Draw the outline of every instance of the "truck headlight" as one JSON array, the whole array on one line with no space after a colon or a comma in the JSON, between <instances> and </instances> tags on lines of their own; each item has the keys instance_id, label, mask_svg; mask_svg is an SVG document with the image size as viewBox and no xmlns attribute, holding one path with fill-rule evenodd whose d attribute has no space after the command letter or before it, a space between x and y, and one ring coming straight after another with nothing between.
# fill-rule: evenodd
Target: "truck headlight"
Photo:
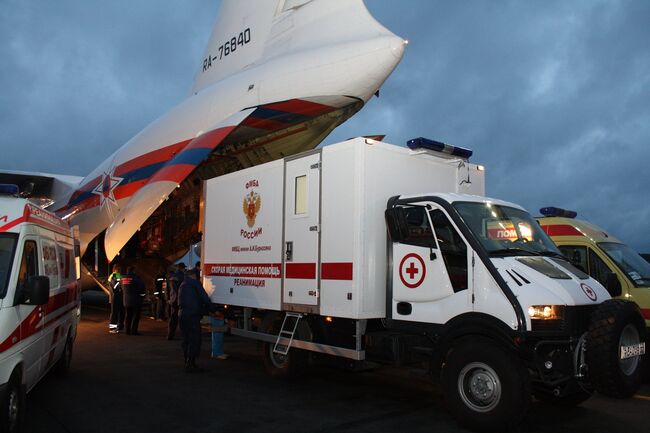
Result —
<instances>
[{"instance_id":1,"label":"truck headlight","mask_svg":"<svg viewBox=\"0 0 650 433\"><path fill-rule=\"evenodd\" d=\"M531 320L555 320L562 319L563 315L563 310L562 306L554 305L536 305L528 307L528 313Z\"/></svg>"}]
</instances>

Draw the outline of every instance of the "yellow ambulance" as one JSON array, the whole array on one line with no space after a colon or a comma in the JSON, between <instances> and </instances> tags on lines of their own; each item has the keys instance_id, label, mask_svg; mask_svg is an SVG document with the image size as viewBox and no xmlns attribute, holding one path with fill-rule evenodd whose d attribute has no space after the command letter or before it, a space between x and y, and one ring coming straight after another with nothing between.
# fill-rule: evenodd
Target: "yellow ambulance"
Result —
<instances>
[{"instance_id":1,"label":"yellow ambulance","mask_svg":"<svg viewBox=\"0 0 650 433\"><path fill-rule=\"evenodd\" d=\"M547 207L539 210L543 216L537 219L542 228L551 238L559 248L562 253L575 265L581 268L608 289L613 296L620 292L618 297L633 301L639 306L646 321L646 326L650 328L650 264L633 249L601 228L591 223L576 219L577 213L554 207Z\"/></svg>"}]
</instances>

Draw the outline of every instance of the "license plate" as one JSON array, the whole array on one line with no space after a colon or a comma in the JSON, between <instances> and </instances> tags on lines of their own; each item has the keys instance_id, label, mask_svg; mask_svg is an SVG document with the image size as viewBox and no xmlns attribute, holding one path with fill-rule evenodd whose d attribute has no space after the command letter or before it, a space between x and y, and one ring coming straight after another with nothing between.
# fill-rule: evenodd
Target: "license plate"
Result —
<instances>
[{"instance_id":1,"label":"license plate","mask_svg":"<svg viewBox=\"0 0 650 433\"><path fill-rule=\"evenodd\" d=\"M639 344L628 346L621 346L620 351L620 358L621 360L629 358L636 356L640 356L645 354L645 343L639 343Z\"/></svg>"}]
</instances>

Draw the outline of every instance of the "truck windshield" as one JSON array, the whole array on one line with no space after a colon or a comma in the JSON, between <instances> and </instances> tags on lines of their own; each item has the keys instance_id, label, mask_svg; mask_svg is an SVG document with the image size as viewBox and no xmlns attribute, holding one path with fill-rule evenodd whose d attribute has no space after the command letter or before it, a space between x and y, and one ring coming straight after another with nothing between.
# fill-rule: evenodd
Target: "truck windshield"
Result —
<instances>
[{"instance_id":1,"label":"truck windshield","mask_svg":"<svg viewBox=\"0 0 650 433\"><path fill-rule=\"evenodd\" d=\"M607 242L603 242L597 244L616 264L624 273L626 273L636 287L646 287L650 286L650 264L634 250L625 244Z\"/></svg>"},{"instance_id":2,"label":"truck windshield","mask_svg":"<svg viewBox=\"0 0 650 433\"><path fill-rule=\"evenodd\" d=\"M0 233L0 298L4 298L6 294L16 245L17 238L17 234L9 233Z\"/></svg>"},{"instance_id":3,"label":"truck windshield","mask_svg":"<svg viewBox=\"0 0 650 433\"><path fill-rule=\"evenodd\" d=\"M475 236L481 243L491 257L531 255L555 256L562 257L561 253L535 220L525 211L515 208L488 203L466 202L457 202L453 205Z\"/></svg>"}]
</instances>

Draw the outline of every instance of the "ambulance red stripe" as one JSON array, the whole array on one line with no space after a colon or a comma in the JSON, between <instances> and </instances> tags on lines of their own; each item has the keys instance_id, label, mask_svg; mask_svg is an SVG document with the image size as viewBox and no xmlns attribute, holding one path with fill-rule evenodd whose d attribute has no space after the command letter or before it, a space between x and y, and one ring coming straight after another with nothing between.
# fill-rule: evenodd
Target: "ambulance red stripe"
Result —
<instances>
[{"instance_id":1,"label":"ambulance red stripe","mask_svg":"<svg viewBox=\"0 0 650 433\"><path fill-rule=\"evenodd\" d=\"M0 343L0 354L21 341L30 337L39 331L49 326L70 312L77 307L78 289L78 284L75 282L65 286L66 290L53 296L51 296L43 311L37 306L32 310L5 340ZM53 313L57 312L69 305L69 307L53 318L47 317ZM41 314L45 316L46 318L44 325L41 325L42 318Z\"/></svg>"},{"instance_id":2,"label":"ambulance red stripe","mask_svg":"<svg viewBox=\"0 0 650 433\"><path fill-rule=\"evenodd\" d=\"M281 264L277 263L271 264L254 264L238 263L236 264L204 264L203 271L205 276L236 277L261 278L281 278ZM353 278L353 263L348 262L321 263L321 279L326 280L338 280L351 281ZM286 278L293 279L316 279L316 263L286 263Z\"/></svg>"},{"instance_id":3,"label":"ambulance red stripe","mask_svg":"<svg viewBox=\"0 0 650 433\"><path fill-rule=\"evenodd\" d=\"M562 224L555 225L541 225L542 229L550 236L584 236L584 234L579 231L574 227L570 225Z\"/></svg>"}]
</instances>

